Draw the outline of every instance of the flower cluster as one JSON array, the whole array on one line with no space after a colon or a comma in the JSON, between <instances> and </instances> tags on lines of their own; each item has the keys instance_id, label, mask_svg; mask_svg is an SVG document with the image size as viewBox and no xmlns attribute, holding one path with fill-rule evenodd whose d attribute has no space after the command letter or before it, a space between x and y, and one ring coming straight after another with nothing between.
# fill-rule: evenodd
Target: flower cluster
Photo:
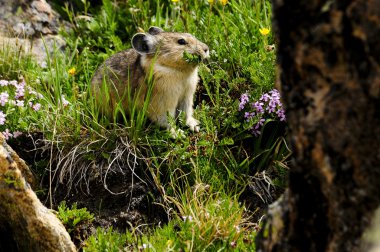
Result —
<instances>
[{"instance_id":1,"label":"flower cluster","mask_svg":"<svg viewBox=\"0 0 380 252\"><path fill-rule=\"evenodd\" d=\"M11 132L8 127L14 128L18 128L18 119L23 117L20 114L29 108L35 111L39 111L41 108L41 104L39 101L44 98L41 94L35 91L22 80L19 82L15 80L7 81L9 80L0 80L0 126L1 132L7 140L10 138L16 138L22 134L20 131Z\"/></svg>"},{"instance_id":2,"label":"flower cluster","mask_svg":"<svg viewBox=\"0 0 380 252\"><path fill-rule=\"evenodd\" d=\"M261 129L265 122L269 119L277 119L281 121L286 121L285 112L283 106L280 100L280 96L279 92L275 89L274 89L269 92L262 95L258 101L254 101L250 102L249 96L247 93L241 94L240 101L238 110L244 113L244 117L245 121L251 125L249 129L253 135L257 136L261 134Z\"/></svg>"}]
</instances>

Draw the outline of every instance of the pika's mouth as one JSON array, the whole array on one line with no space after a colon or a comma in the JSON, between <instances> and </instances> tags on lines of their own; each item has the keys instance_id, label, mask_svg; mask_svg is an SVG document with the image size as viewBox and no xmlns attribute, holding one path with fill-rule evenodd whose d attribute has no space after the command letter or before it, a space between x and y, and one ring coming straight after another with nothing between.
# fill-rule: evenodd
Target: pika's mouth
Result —
<instances>
[{"instance_id":1,"label":"pika's mouth","mask_svg":"<svg viewBox=\"0 0 380 252\"><path fill-rule=\"evenodd\" d=\"M183 54L183 58L187 63L192 64L200 64L198 63L202 62L202 57L200 55L196 54L192 54L185 51Z\"/></svg>"}]
</instances>

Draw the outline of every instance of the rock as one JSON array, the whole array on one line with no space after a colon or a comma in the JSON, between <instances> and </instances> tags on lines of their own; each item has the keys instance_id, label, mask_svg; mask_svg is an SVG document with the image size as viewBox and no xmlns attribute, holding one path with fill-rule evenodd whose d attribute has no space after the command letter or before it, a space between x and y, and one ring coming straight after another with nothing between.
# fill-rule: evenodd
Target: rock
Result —
<instances>
[{"instance_id":1,"label":"rock","mask_svg":"<svg viewBox=\"0 0 380 252\"><path fill-rule=\"evenodd\" d=\"M16 48L18 51L20 48L26 53L30 53L34 55L38 63L42 66L46 65L46 57L49 53L51 56L55 49L62 51L67 43L58 35L59 28L62 24L65 28L69 28L69 24L61 20L59 16L45 0L0 0L0 46L8 46Z\"/></svg>"},{"instance_id":2,"label":"rock","mask_svg":"<svg viewBox=\"0 0 380 252\"><path fill-rule=\"evenodd\" d=\"M32 1L28 0L25 1L19 0L14 1L0 0L0 29L11 36L26 37L39 37L42 35L57 34L61 23L59 15L57 14L45 0L36 0Z\"/></svg>"},{"instance_id":3,"label":"rock","mask_svg":"<svg viewBox=\"0 0 380 252\"><path fill-rule=\"evenodd\" d=\"M62 224L54 214L41 203L32 189L29 184L33 179L30 171L23 160L8 146L2 134L0 134L0 251L76 251L69 235Z\"/></svg>"},{"instance_id":4,"label":"rock","mask_svg":"<svg viewBox=\"0 0 380 252\"><path fill-rule=\"evenodd\" d=\"M0 48L6 48L19 50L21 49L24 53L28 54L32 54L36 60L42 67L46 65L46 58L48 54L53 55L54 50L60 51L64 50L66 44L64 40L58 35L48 35L41 38L30 39L14 38L5 37L0 32Z\"/></svg>"}]
</instances>

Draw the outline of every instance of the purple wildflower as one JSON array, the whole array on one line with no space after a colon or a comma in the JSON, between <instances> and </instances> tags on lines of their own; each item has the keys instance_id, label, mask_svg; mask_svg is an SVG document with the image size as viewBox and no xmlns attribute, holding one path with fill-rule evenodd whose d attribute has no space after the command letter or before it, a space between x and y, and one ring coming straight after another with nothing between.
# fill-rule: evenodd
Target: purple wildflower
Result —
<instances>
[{"instance_id":1,"label":"purple wildflower","mask_svg":"<svg viewBox=\"0 0 380 252\"><path fill-rule=\"evenodd\" d=\"M245 112L244 117L248 123L255 115L255 112Z\"/></svg>"},{"instance_id":2,"label":"purple wildflower","mask_svg":"<svg viewBox=\"0 0 380 252\"><path fill-rule=\"evenodd\" d=\"M277 105L276 101L272 99L271 99L268 104L267 108L266 108L269 113L271 113L275 112Z\"/></svg>"},{"instance_id":3,"label":"purple wildflower","mask_svg":"<svg viewBox=\"0 0 380 252\"><path fill-rule=\"evenodd\" d=\"M7 129L3 132L2 133L4 136L6 140L8 140L13 137L12 133L10 133L9 129Z\"/></svg>"},{"instance_id":4,"label":"purple wildflower","mask_svg":"<svg viewBox=\"0 0 380 252\"><path fill-rule=\"evenodd\" d=\"M4 125L6 121L6 114L4 114L1 110L0 113L0 125Z\"/></svg>"},{"instance_id":5,"label":"purple wildflower","mask_svg":"<svg viewBox=\"0 0 380 252\"><path fill-rule=\"evenodd\" d=\"M258 101L254 101L250 103L250 108L246 108L245 104L249 101L248 94L242 94L241 99L240 97L239 111L244 110L244 118L247 123L254 119L257 123L253 125L250 129L251 133L257 137L257 136L261 134L261 130L267 118L276 118L281 121L285 121L286 119L285 112L282 104L280 98L280 94L278 90L274 89L266 93L262 94L262 95Z\"/></svg>"},{"instance_id":6,"label":"purple wildflower","mask_svg":"<svg viewBox=\"0 0 380 252\"><path fill-rule=\"evenodd\" d=\"M258 112L256 113L260 114L264 113L264 111L263 107L264 103L256 101L257 102L250 104L252 105L252 109L253 108Z\"/></svg>"},{"instance_id":7,"label":"purple wildflower","mask_svg":"<svg viewBox=\"0 0 380 252\"><path fill-rule=\"evenodd\" d=\"M252 134L256 137L257 137L261 134L261 130L260 128L264 125L265 119L261 118L255 125L250 128Z\"/></svg>"},{"instance_id":8,"label":"purple wildflower","mask_svg":"<svg viewBox=\"0 0 380 252\"><path fill-rule=\"evenodd\" d=\"M0 102L1 106L6 106L4 105L8 102L9 96L8 92L3 92L1 93L0 94Z\"/></svg>"},{"instance_id":9,"label":"purple wildflower","mask_svg":"<svg viewBox=\"0 0 380 252\"><path fill-rule=\"evenodd\" d=\"M285 121L286 119L285 113L284 109L279 109L276 113L280 120L281 121Z\"/></svg>"},{"instance_id":10,"label":"purple wildflower","mask_svg":"<svg viewBox=\"0 0 380 252\"><path fill-rule=\"evenodd\" d=\"M32 105L33 110L37 111L41 108L41 104L39 103L35 103L37 104Z\"/></svg>"},{"instance_id":11,"label":"purple wildflower","mask_svg":"<svg viewBox=\"0 0 380 252\"><path fill-rule=\"evenodd\" d=\"M262 125L263 127L264 121L265 123L265 118L264 120L263 118L259 120L254 127L255 130L258 130Z\"/></svg>"},{"instance_id":12,"label":"purple wildflower","mask_svg":"<svg viewBox=\"0 0 380 252\"><path fill-rule=\"evenodd\" d=\"M246 103L249 101L249 97L247 93L243 93L245 94L242 94L240 98L239 111L240 111L244 108Z\"/></svg>"},{"instance_id":13,"label":"purple wildflower","mask_svg":"<svg viewBox=\"0 0 380 252\"><path fill-rule=\"evenodd\" d=\"M245 112L244 117L244 118L249 119L250 117L250 112Z\"/></svg>"},{"instance_id":14,"label":"purple wildflower","mask_svg":"<svg viewBox=\"0 0 380 252\"><path fill-rule=\"evenodd\" d=\"M16 138L22 135L23 133L19 131L15 131L14 133L13 131L13 137Z\"/></svg>"},{"instance_id":15,"label":"purple wildflower","mask_svg":"<svg viewBox=\"0 0 380 252\"><path fill-rule=\"evenodd\" d=\"M0 80L0 86L7 86L9 83L7 80Z\"/></svg>"},{"instance_id":16,"label":"purple wildflower","mask_svg":"<svg viewBox=\"0 0 380 252\"><path fill-rule=\"evenodd\" d=\"M278 90L274 89L269 92L271 95L273 99L280 99L280 92L279 94Z\"/></svg>"},{"instance_id":17,"label":"purple wildflower","mask_svg":"<svg viewBox=\"0 0 380 252\"><path fill-rule=\"evenodd\" d=\"M266 93L262 95L260 99L260 101L262 101L267 102L270 98L269 94Z\"/></svg>"}]
</instances>

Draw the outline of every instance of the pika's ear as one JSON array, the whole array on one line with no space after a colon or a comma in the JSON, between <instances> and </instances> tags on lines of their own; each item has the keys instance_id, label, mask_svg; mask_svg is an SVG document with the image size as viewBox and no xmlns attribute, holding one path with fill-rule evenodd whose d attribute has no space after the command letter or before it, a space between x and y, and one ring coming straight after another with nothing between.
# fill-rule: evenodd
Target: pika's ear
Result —
<instances>
[{"instance_id":1,"label":"pika's ear","mask_svg":"<svg viewBox=\"0 0 380 252\"><path fill-rule=\"evenodd\" d=\"M152 35L156 35L162 32L164 32L164 30L158 27L153 26L149 28L148 33Z\"/></svg>"},{"instance_id":2,"label":"pika's ear","mask_svg":"<svg viewBox=\"0 0 380 252\"><path fill-rule=\"evenodd\" d=\"M155 52L156 40L152 35L143 33L138 33L134 35L132 39L132 45L133 47L138 53L143 54L151 54Z\"/></svg>"}]
</instances>

